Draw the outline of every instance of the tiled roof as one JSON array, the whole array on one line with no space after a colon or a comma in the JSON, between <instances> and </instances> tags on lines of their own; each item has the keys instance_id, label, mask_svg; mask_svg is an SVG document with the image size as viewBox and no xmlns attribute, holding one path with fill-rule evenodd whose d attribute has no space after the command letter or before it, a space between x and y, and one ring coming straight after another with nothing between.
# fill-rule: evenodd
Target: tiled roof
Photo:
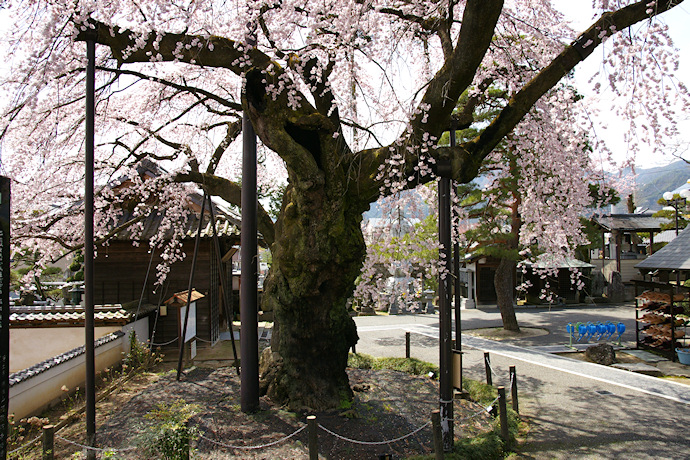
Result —
<instances>
[{"instance_id":1,"label":"tiled roof","mask_svg":"<svg viewBox=\"0 0 690 460\"><path fill-rule=\"evenodd\" d=\"M174 231L179 231L179 226L172 228L166 221L165 213L158 209L151 208L150 212L138 225L134 226L138 230L127 228L119 232L113 238L117 240L135 240L146 241L158 234L159 228L165 224L164 228L168 228L164 231L163 239L171 239ZM181 226L188 238L194 238L201 224L201 238L213 238L213 228L207 206L203 220L199 218L201 203L203 199L202 195L192 192L188 197L188 208L193 211L188 218ZM220 204L214 200L213 202L216 233L219 237L240 237L241 216L229 207ZM111 223L110 227L115 228L120 227L134 218L130 212L125 211L116 222Z\"/></svg>"},{"instance_id":2,"label":"tiled roof","mask_svg":"<svg viewBox=\"0 0 690 460\"><path fill-rule=\"evenodd\" d=\"M10 374L9 381L11 387L50 369L60 364L75 358L85 353L85 346L80 346L57 356L48 359L40 363L34 365L26 369ZM97 348L103 345L118 339L126 334L121 331L116 331L94 341L94 346Z\"/></svg>"},{"instance_id":3,"label":"tiled roof","mask_svg":"<svg viewBox=\"0 0 690 460\"><path fill-rule=\"evenodd\" d=\"M646 259L635 266L637 269L652 270L658 269L665 270L690 270L690 226L684 229L678 236L661 249Z\"/></svg>"},{"instance_id":4,"label":"tiled roof","mask_svg":"<svg viewBox=\"0 0 690 460\"><path fill-rule=\"evenodd\" d=\"M612 215L594 216L593 221L608 231L614 230L625 231L640 232L661 231L661 225L669 223L669 219L654 217L650 214L610 214Z\"/></svg>"},{"instance_id":5,"label":"tiled roof","mask_svg":"<svg viewBox=\"0 0 690 460\"><path fill-rule=\"evenodd\" d=\"M38 306L12 306L10 314L10 327L64 326L74 325L83 326L85 319L85 315L83 307L75 306L66 306L40 305ZM96 325L123 325L128 323L133 317L132 313L125 310L119 306L96 308L94 314L94 318Z\"/></svg>"}]
</instances>

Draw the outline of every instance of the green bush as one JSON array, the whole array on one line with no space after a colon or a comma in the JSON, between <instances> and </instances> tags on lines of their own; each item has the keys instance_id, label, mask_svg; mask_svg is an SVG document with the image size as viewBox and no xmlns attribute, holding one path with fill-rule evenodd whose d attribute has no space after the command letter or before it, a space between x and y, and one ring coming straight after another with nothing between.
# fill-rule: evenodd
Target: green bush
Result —
<instances>
[{"instance_id":1,"label":"green bush","mask_svg":"<svg viewBox=\"0 0 690 460\"><path fill-rule=\"evenodd\" d=\"M146 419L154 421L153 425L142 429L138 443L150 458L159 458L165 460L180 460L189 458L189 448L190 444L197 434L197 429L188 425L188 420L200 410L199 405L189 404L181 399L169 404L160 403L145 416Z\"/></svg>"},{"instance_id":2,"label":"green bush","mask_svg":"<svg viewBox=\"0 0 690 460\"><path fill-rule=\"evenodd\" d=\"M377 358L374 363L374 369L389 369L404 372L415 375L427 375L431 372L438 376L438 367L430 363L419 360L415 358Z\"/></svg>"},{"instance_id":3,"label":"green bush","mask_svg":"<svg viewBox=\"0 0 690 460\"><path fill-rule=\"evenodd\" d=\"M494 387L475 380L468 379L464 378L463 381L463 389L468 392L469 399L483 405L486 405L490 403L498 396L498 392Z\"/></svg>"},{"instance_id":4,"label":"green bush","mask_svg":"<svg viewBox=\"0 0 690 460\"><path fill-rule=\"evenodd\" d=\"M145 370L161 361L162 359L160 355L151 351L148 346L137 340L135 331L131 331L129 337L130 349L124 360L124 370L130 369L133 370Z\"/></svg>"}]
</instances>

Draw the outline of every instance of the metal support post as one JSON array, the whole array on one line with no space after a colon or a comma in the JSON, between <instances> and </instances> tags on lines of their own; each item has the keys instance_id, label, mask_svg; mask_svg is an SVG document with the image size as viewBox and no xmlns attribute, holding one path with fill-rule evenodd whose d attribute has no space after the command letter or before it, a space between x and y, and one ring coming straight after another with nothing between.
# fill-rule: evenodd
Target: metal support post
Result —
<instances>
[{"instance_id":1,"label":"metal support post","mask_svg":"<svg viewBox=\"0 0 690 460\"><path fill-rule=\"evenodd\" d=\"M213 206L210 195L204 192L204 200L208 198L214 244L216 255L216 262L218 266L218 270L220 281L220 287L222 303L227 320L228 330L230 334L234 361L237 374L240 375L240 365L237 352L234 335L234 330L232 318L232 307L228 302L228 295L229 291L227 285L226 274L223 266L221 249L216 227L216 223ZM230 285L230 290L233 288Z\"/></svg>"},{"instance_id":2,"label":"metal support post","mask_svg":"<svg viewBox=\"0 0 690 460\"><path fill-rule=\"evenodd\" d=\"M501 431L501 435L506 444L509 440L509 434L507 416L506 398L505 393L505 388L501 386L502 387L498 387L499 405L499 416Z\"/></svg>"},{"instance_id":3,"label":"metal support post","mask_svg":"<svg viewBox=\"0 0 690 460\"><path fill-rule=\"evenodd\" d=\"M450 197L450 165L448 161L439 163L439 174L441 178L439 184L439 240L441 247L439 251L440 263L442 267L439 281L440 361L440 374L439 379L441 422L444 449L447 453L452 450L454 437L453 430L453 397L452 372L452 323L450 299L450 293L452 273L451 266L451 246Z\"/></svg>"},{"instance_id":4,"label":"metal support post","mask_svg":"<svg viewBox=\"0 0 690 460\"><path fill-rule=\"evenodd\" d=\"M460 276L460 248L457 238L453 245L454 302L455 322L455 335L454 350L461 354L462 350L462 337L461 314ZM451 148L456 147L456 136L457 122L454 117L451 121L450 138L450 144ZM459 369L455 371L459 377L459 382L456 386L462 391L462 383L463 375L461 355L460 354ZM457 196L457 186L452 188Z\"/></svg>"},{"instance_id":5,"label":"metal support post","mask_svg":"<svg viewBox=\"0 0 690 460\"><path fill-rule=\"evenodd\" d=\"M258 211L257 190L257 173L256 138L252 124L246 112L242 120L243 140L243 153L241 207L242 214L241 229L241 266L240 311L241 326L240 335L241 372L241 408L243 412L253 412L259 409L258 332L257 277L257 215Z\"/></svg>"},{"instance_id":6,"label":"metal support post","mask_svg":"<svg viewBox=\"0 0 690 460\"><path fill-rule=\"evenodd\" d=\"M405 341L406 351L405 356L408 360L411 356L411 344L410 339L411 334L408 330L405 334Z\"/></svg>"},{"instance_id":7,"label":"metal support post","mask_svg":"<svg viewBox=\"0 0 690 460\"><path fill-rule=\"evenodd\" d=\"M42 442L42 460L54 460L54 437L55 425L43 425Z\"/></svg>"},{"instance_id":8,"label":"metal support post","mask_svg":"<svg viewBox=\"0 0 690 460\"><path fill-rule=\"evenodd\" d=\"M317 416L311 415L307 417L308 431L308 440L309 460L318 460L318 427L316 417Z\"/></svg>"},{"instance_id":9,"label":"metal support post","mask_svg":"<svg viewBox=\"0 0 690 460\"><path fill-rule=\"evenodd\" d=\"M0 285L0 407L0 459L4 460L7 456L7 444L9 405L9 388L10 334L9 330L10 326L10 311L9 302L10 280L10 208L11 201L10 179L6 177L0 177Z\"/></svg>"},{"instance_id":10,"label":"metal support post","mask_svg":"<svg viewBox=\"0 0 690 460\"><path fill-rule=\"evenodd\" d=\"M443 442L443 438L441 426L441 420L440 411L436 410L432 412L432 423L433 439L435 458L437 460L443 460L444 454Z\"/></svg>"},{"instance_id":11,"label":"metal support post","mask_svg":"<svg viewBox=\"0 0 690 460\"><path fill-rule=\"evenodd\" d=\"M84 250L85 328L85 354L86 366L85 387L86 445L95 446L96 423L95 418L95 371L94 318L94 218L94 132L95 110L95 40L87 40L86 104L85 129L86 136L85 143L85 190L84 203L85 209ZM95 458L94 452L88 449L87 458Z\"/></svg>"},{"instance_id":12,"label":"metal support post","mask_svg":"<svg viewBox=\"0 0 690 460\"><path fill-rule=\"evenodd\" d=\"M184 351L184 346L186 342L186 336L188 325L193 285L199 246L201 232L205 211L206 199L202 203L197 232L195 239L195 243L188 285L187 297L185 313L183 324L181 328L178 340L179 342L179 348L177 372L176 378L179 382L181 376Z\"/></svg>"}]
</instances>

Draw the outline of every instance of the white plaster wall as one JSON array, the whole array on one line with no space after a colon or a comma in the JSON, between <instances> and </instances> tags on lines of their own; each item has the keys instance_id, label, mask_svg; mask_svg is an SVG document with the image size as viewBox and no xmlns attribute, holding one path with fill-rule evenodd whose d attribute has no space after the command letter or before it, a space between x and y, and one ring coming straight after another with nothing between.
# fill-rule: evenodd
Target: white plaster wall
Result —
<instances>
[{"instance_id":1,"label":"white plaster wall","mask_svg":"<svg viewBox=\"0 0 690 460\"><path fill-rule=\"evenodd\" d=\"M140 319L133 323L130 323L124 326L123 326L122 330L125 334L123 345L123 349L124 353L129 353L130 347L129 336L132 331L134 331L136 335L137 341L138 341L146 345L150 338L149 335L149 317L145 317Z\"/></svg>"},{"instance_id":2,"label":"white plaster wall","mask_svg":"<svg viewBox=\"0 0 690 460\"><path fill-rule=\"evenodd\" d=\"M61 389L64 384L72 393L76 387L80 387L80 392L83 393L86 370L85 363L85 354L82 354L20 383L10 387L9 396L9 413L15 415L15 420L31 415L40 414L40 412L67 395ZM96 373L121 361L123 356L123 343L126 337L121 337L106 344L97 347L95 351L95 369Z\"/></svg>"},{"instance_id":3,"label":"white plaster wall","mask_svg":"<svg viewBox=\"0 0 690 460\"><path fill-rule=\"evenodd\" d=\"M10 372L17 372L36 364L80 346L84 345L85 341L84 327L53 327L39 328L33 327L31 328L10 328ZM121 326L110 326L106 327L96 327L94 332L95 340L118 330L122 330Z\"/></svg>"}]
</instances>

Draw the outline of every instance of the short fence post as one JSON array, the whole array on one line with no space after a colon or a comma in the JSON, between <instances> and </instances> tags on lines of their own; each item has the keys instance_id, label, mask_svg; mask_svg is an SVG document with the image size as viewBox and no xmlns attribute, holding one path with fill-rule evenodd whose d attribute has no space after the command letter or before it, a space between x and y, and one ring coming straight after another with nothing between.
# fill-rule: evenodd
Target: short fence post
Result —
<instances>
[{"instance_id":1,"label":"short fence post","mask_svg":"<svg viewBox=\"0 0 690 460\"><path fill-rule=\"evenodd\" d=\"M54 433L55 425L44 425L43 428L42 446L43 450L42 456L42 460L54 460Z\"/></svg>"},{"instance_id":2,"label":"short fence post","mask_svg":"<svg viewBox=\"0 0 690 460\"><path fill-rule=\"evenodd\" d=\"M432 424L433 438L435 457L436 460L443 460L444 455L443 442L443 436L441 427L440 412L439 410L433 410L432 413Z\"/></svg>"},{"instance_id":3,"label":"short fence post","mask_svg":"<svg viewBox=\"0 0 690 460\"><path fill-rule=\"evenodd\" d=\"M308 438L309 460L318 460L318 428L316 420L316 416L312 415L307 416L308 430Z\"/></svg>"},{"instance_id":4,"label":"short fence post","mask_svg":"<svg viewBox=\"0 0 690 460\"><path fill-rule=\"evenodd\" d=\"M499 407L499 415L501 430L501 435L505 442L507 443L509 439L509 435L507 417L507 410L506 403L505 388L501 386L502 387L498 387Z\"/></svg>"},{"instance_id":5,"label":"short fence post","mask_svg":"<svg viewBox=\"0 0 690 460\"><path fill-rule=\"evenodd\" d=\"M484 352L484 358L486 375L486 379L487 385L491 386L492 384L492 379L490 361L490 357L489 352Z\"/></svg>"},{"instance_id":6,"label":"short fence post","mask_svg":"<svg viewBox=\"0 0 690 460\"><path fill-rule=\"evenodd\" d=\"M411 356L411 350L410 337L410 333L409 331L405 333L405 334L406 354L405 356L408 360Z\"/></svg>"},{"instance_id":7,"label":"short fence post","mask_svg":"<svg viewBox=\"0 0 690 460\"><path fill-rule=\"evenodd\" d=\"M517 385L516 371L515 366L509 366L509 373L511 385L511 391L512 407L515 412L519 414L518 394Z\"/></svg>"}]
</instances>

